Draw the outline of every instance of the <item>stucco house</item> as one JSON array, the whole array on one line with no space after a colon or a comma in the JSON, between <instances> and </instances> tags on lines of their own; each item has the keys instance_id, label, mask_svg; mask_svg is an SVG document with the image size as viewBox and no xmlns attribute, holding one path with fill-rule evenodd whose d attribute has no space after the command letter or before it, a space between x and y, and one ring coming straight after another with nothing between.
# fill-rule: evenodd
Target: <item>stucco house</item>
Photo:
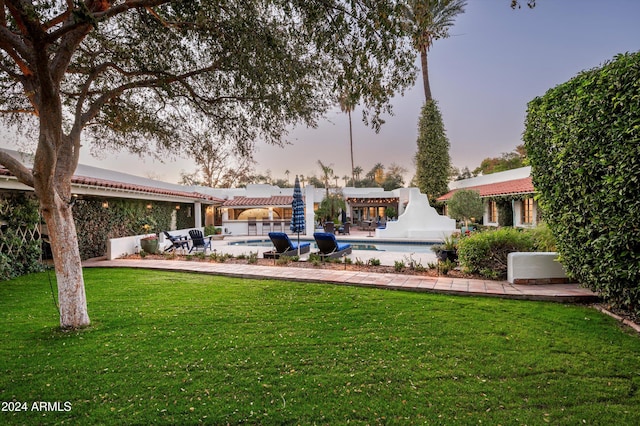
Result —
<instances>
[{"instance_id":1,"label":"stucco house","mask_svg":"<svg viewBox=\"0 0 640 426\"><path fill-rule=\"evenodd\" d=\"M535 227L540 220L540 215L531 176L531 166L451 182L449 186L450 191L437 199L437 201L447 203L456 191L463 189L478 191L483 200L484 210L482 221L483 225L493 226Z\"/></svg>"},{"instance_id":2,"label":"stucco house","mask_svg":"<svg viewBox=\"0 0 640 426\"><path fill-rule=\"evenodd\" d=\"M181 228L200 228L214 221L215 207L220 205L225 201L215 197L184 186L80 164L72 179L72 200L81 253L84 258L102 255L106 252L106 239L120 237L131 233L144 234L142 227L149 224L151 232L169 231ZM21 183L6 169L0 166L0 250L4 252L12 249L3 245L2 233L7 225L3 217L12 214L11 200L20 194L34 199L33 189ZM46 223L40 223L36 229L22 231L23 238L34 240L46 239L48 233ZM4 150L31 168L32 156L14 151ZM119 209L119 218L124 217L122 211L130 212L128 217L138 221L135 223L114 222L115 209Z\"/></svg>"}]
</instances>

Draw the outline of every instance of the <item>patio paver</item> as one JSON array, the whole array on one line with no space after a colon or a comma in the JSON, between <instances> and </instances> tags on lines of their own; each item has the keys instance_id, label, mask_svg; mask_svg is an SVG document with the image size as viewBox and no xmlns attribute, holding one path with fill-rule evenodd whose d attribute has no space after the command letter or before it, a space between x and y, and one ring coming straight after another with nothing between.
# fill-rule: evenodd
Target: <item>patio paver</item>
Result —
<instances>
[{"instance_id":1,"label":"patio paver","mask_svg":"<svg viewBox=\"0 0 640 426\"><path fill-rule=\"evenodd\" d=\"M597 294L576 284L533 285L511 284L505 281L474 280L445 277L431 277L386 273L377 273L343 270L332 270L275 266L248 265L191 261L139 259L117 259L113 260L94 259L84 262L84 267L100 267L137 268L201 273L249 279L273 279L304 282L328 283L342 285L351 285L421 292L498 297L528 300L539 300L576 303L590 303L598 300Z\"/></svg>"}]
</instances>

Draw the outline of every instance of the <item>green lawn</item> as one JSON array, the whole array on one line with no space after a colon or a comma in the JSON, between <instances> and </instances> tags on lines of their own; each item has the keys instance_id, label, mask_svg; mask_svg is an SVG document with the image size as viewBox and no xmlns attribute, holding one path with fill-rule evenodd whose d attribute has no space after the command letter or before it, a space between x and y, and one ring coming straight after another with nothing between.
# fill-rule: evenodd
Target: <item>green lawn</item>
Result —
<instances>
[{"instance_id":1,"label":"green lawn","mask_svg":"<svg viewBox=\"0 0 640 426\"><path fill-rule=\"evenodd\" d=\"M242 422L262 424L494 424L640 424L640 337L622 329L610 318L588 307L482 298L460 297L314 284L232 279L199 275L132 270L85 270L92 328L80 332L64 333L57 330L58 319L46 273L0 283L0 398L4 409L16 409L8 401L26 402L31 410L33 402L57 402L69 412L0 412L1 424L234 424Z\"/></svg>"}]
</instances>

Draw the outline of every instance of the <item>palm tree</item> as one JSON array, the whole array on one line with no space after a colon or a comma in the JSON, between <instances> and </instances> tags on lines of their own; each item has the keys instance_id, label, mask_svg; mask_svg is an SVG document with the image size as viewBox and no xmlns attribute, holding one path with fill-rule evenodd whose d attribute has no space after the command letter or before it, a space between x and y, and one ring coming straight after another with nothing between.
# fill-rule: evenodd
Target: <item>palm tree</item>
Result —
<instances>
[{"instance_id":1,"label":"palm tree","mask_svg":"<svg viewBox=\"0 0 640 426\"><path fill-rule=\"evenodd\" d=\"M354 164L353 143L352 124L351 113L355 108L355 102L344 92L339 98L340 107L342 112L346 112L348 116L349 124L350 153L351 163L352 179L355 179L354 170Z\"/></svg>"},{"instance_id":2,"label":"palm tree","mask_svg":"<svg viewBox=\"0 0 640 426\"><path fill-rule=\"evenodd\" d=\"M289 178L290 172L287 168L287 171L286 169L284 173L287 177L287 184L289 184Z\"/></svg>"},{"instance_id":3,"label":"palm tree","mask_svg":"<svg viewBox=\"0 0 640 426\"><path fill-rule=\"evenodd\" d=\"M373 179L377 184L381 184L384 180L384 165L380 163L376 163L370 172Z\"/></svg>"},{"instance_id":4,"label":"palm tree","mask_svg":"<svg viewBox=\"0 0 640 426\"><path fill-rule=\"evenodd\" d=\"M332 168L329 166L324 165L321 160L318 160L318 163L322 170L323 175L322 176L323 181L326 189L326 194L328 198L329 195L329 179L333 176L334 172Z\"/></svg>"},{"instance_id":5,"label":"palm tree","mask_svg":"<svg viewBox=\"0 0 640 426\"><path fill-rule=\"evenodd\" d=\"M354 168L353 171L356 180L360 180L360 177L363 172L363 171L362 167L358 166ZM354 182L354 187L355 185L355 180Z\"/></svg>"},{"instance_id":6,"label":"palm tree","mask_svg":"<svg viewBox=\"0 0 640 426\"><path fill-rule=\"evenodd\" d=\"M407 5L406 14L410 31L414 46L420 53L425 96L427 102L432 100L431 90L429 82L427 54L434 41L438 39L449 37L449 29L454 23L455 18L458 14L463 13L467 2L466 0L409 0Z\"/></svg>"}]
</instances>

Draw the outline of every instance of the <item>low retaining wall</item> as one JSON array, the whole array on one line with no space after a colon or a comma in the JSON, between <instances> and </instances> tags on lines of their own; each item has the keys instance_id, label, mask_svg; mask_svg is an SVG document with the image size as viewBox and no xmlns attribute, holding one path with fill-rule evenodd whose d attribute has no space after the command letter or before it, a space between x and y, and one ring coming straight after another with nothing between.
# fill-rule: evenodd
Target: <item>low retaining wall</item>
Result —
<instances>
[{"instance_id":1,"label":"low retaining wall","mask_svg":"<svg viewBox=\"0 0 640 426\"><path fill-rule=\"evenodd\" d=\"M145 234L139 235L109 239L107 243L107 259L110 260L116 259L131 254L138 253L140 249L140 240L145 237L151 235L157 235L155 234ZM172 235L188 235L188 231L191 229L198 229L203 230L203 228L191 228L173 231L168 232ZM165 237L163 233L160 233L160 248L162 249L167 246L168 241L165 242Z\"/></svg>"},{"instance_id":2,"label":"low retaining wall","mask_svg":"<svg viewBox=\"0 0 640 426\"><path fill-rule=\"evenodd\" d=\"M557 261L558 254L555 252L515 252L508 254L507 267L507 278L509 283L514 284L559 284L573 282L567 276L564 268L561 263Z\"/></svg>"}]
</instances>

